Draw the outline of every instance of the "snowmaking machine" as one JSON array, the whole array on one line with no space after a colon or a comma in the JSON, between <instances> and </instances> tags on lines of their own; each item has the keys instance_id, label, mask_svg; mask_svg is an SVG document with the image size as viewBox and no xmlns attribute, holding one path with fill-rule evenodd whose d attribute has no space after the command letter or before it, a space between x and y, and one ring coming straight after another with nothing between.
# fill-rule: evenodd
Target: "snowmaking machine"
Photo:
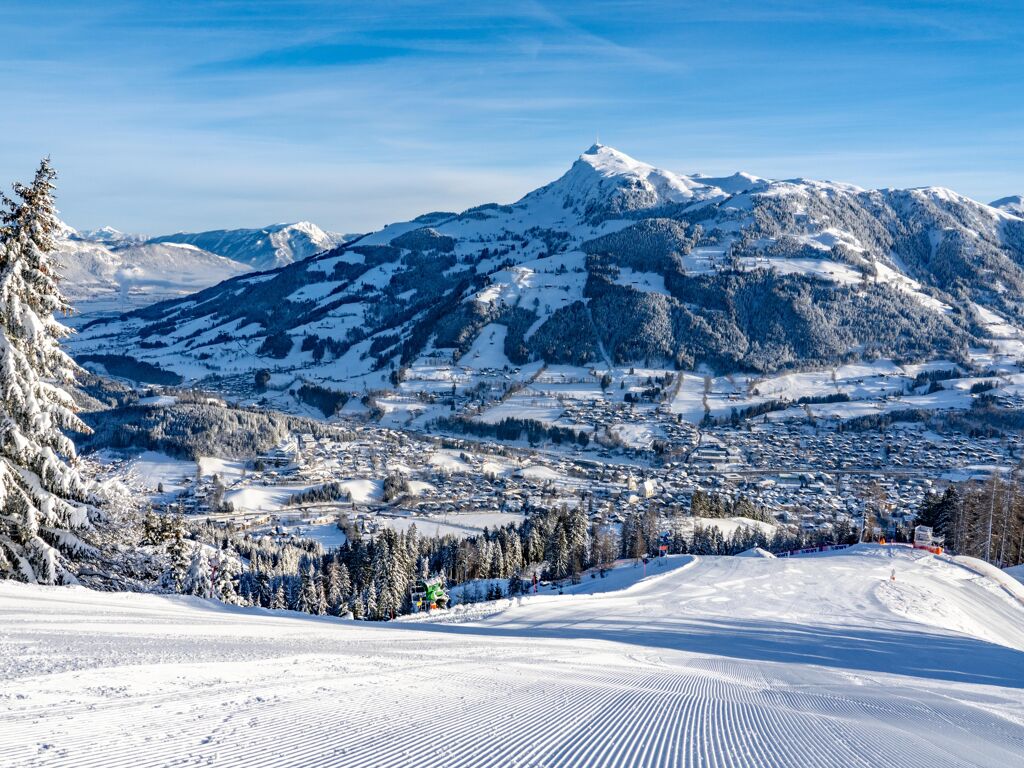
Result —
<instances>
[{"instance_id":1,"label":"snowmaking machine","mask_svg":"<svg viewBox=\"0 0 1024 768\"><path fill-rule=\"evenodd\" d=\"M449 599L445 586L444 576L436 576L430 578L418 579L411 588L411 600L412 612L417 613L437 609L443 609L448 607Z\"/></svg>"},{"instance_id":2,"label":"snowmaking machine","mask_svg":"<svg viewBox=\"0 0 1024 768\"><path fill-rule=\"evenodd\" d=\"M932 528L927 526L919 525L914 528L913 547L916 549L922 549L927 550L935 554L942 554L944 541L944 537L935 535Z\"/></svg>"}]
</instances>

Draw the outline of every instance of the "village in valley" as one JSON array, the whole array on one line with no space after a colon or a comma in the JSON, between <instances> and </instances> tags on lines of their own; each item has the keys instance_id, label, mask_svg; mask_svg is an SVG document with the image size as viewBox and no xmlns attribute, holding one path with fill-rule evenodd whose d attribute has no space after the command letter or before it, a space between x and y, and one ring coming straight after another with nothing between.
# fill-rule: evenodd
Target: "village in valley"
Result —
<instances>
[{"instance_id":1,"label":"village in valley","mask_svg":"<svg viewBox=\"0 0 1024 768\"><path fill-rule=\"evenodd\" d=\"M825 543L852 531L866 539L908 537L924 500L953 483L983 479L1018 466L1024 447L1020 433L969 436L963 428L936 429L936 415L974 409L998 396L1003 407L1013 407L1024 387L1015 364L1004 359L1002 369L987 377L940 363L902 368L883 361L820 373L794 373L770 379L714 378L654 369L592 369L539 365L531 369L438 365L436 361L404 371L398 388L351 396L329 420L294 396L298 384L277 373L267 388L238 387L237 400L244 407L264 409L268 406L319 417L322 433L296 432L267 452L233 460L207 458L189 462L155 453L113 459L118 473L149 495L156 509L279 540L313 538L327 548L389 528L429 536L466 536L524 521L537 511L583 506L593 524L620 526L627 515L654 513L665 536L681 531L692 539L694 526L717 527L726 539L737 530L762 533L769 542L778 531ZM148 402L173 405L174 395L156 394ZM896 411L895 421L878 418Z\"/></svg>"}]
</instances>

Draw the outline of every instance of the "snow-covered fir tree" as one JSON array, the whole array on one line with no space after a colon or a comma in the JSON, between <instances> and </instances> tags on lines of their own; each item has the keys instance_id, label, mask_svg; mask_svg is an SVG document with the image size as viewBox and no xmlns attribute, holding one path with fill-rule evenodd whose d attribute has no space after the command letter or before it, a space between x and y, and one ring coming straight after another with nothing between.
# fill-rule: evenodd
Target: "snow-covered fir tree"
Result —
<instances>
[{"instance_id":1,"label":"snow-covered fir tree","mask_svg":"<svg viewBox=\"0 0 1024 768\"><path fill-rule=\"evenodd\" d=\"M183 517L179 514L172 518L169 531L170 537L167 549L170 560L170 569L165 575L165 585L176 592L182 594L185 590L191 561L189 544L185 539L185 523Z\"/></svg>"},{"instance_id":2,"label":"snow-covered fir tree","mask_svg":"<svg viewBox=\"0 0 1024 768\"><path fill-rule=\"evenodd\" d=\"M346 598L351 596L352 590L352 584L349 570L346 564L342 562L339 566L338 579L338 589L344 602Z\"/></svg>"},{"instance_id":3,"label":"snow-covered fir tree","mask_svg":"<svg viewBox=\"0 0 1024 768\"><path fill-rule=\"evenodd\" d=\"M205 549L200 545L195 547L184 590L186 594L204 598L211 598L213 594L213 584L209 561Z\"/></svg>"},{"instance_id":4,"label":"snow-covered fir tree","mask_svg":"<svg viewBox=\"0 0 1024 768\"><path fill-rule=\"evenodd\" d=\"M279 581L273 593L270 604L270 609L282 610L288 608L287 601L283 582Z\"/></svg>"},{"instance_id":5,"label":"snow-covered fir tree","mask_svg":"<svg viewBox=\"0 0 1024 768\"><path fill-rule=\"evenodd\" d=\"M316 578L314 583L315 591L315 607L313 613L317 615L327 615L329 612L329 608L322 578Z\"/></svg>"},{"instance_id":6,"label":"snow-covered fir tree","mask_svg":"<svg viewBox=\"0 0 1024 768\"><path fill-rule=\"evenodd\" d=\"M375 602L377 610L377 618L392 618L397 609L391 587L394 579L394 554L387 538L382 534L373 557L373 581L371 585L374 589ZM367 611L372 617L374 612Z\"/></svg>"},{"instance_id":7,"label":"snow-covered fir tree","mask_svg":"<svg viewBox=\"0 0 1024 768\"><path fill-rule=\"evenodd\" d=\"M340 605L343 598L339 588L340 570L339 564L336 559L332 559L325 568L323 574L323 583L325 599L327 603L330 613L335 614L336 607Z\"/></svg>"},{"instance_id":8,"label":"snow-covered fir tree","mask_svg":"<svg viewBox=\"0 0 1024 768\"><path fill-rule=\"evenodd\" d=\"M554 578L563 578L569 573L570 563L570 553L567 539L564 528L559 525L556 536L553 542L551 560L551 570Z\"/></svg>"},{"instance_id":9,"label":"snow-covered fir tree","mask_svg":"<svg viewBox=\"0 0 1024 768\"><path fill-rule=\"evenodd\" d=\"M350 601L348 608L353 619L359 620L364 618L363 603L359 596L354 596Z\"/></svg>"},{"instance_id":10,"label":"snow-covered fir tree","mask_svg":"<svg viewBox=\"0 0 1024 768\"><path fill-rule=\"evenodd\" d=\"M517 573L521 570L524 564L523 557L523 552L521 540L518 535L511 535L509 538L510 546L507 552L508 565L510 570Z\"/></svg>"},{"instance_id":11,"label":"snow-covered fir tree","mask_svg":"<svg viewBox=\"0 0 1024 768\"><path fill-rule=\"evenodd\" d=\"M332 559L326 571L325 578L326 583L325 598L328 612L332 615L338 616L347 611L346 599L351 589L351 585L348 570L345 564L340 562L336 559Z\"/></svg>"},{"instance_id":12,"label":"snow-covered fir tree","mask_svg":"<svg viewBox=\"0 0 1024 768\"><path fill-rule=\"evenodd\" d=\"M55 173L48 160L42 160L31 185L14 184L14 197L0 195L0 576L31 582L66 583L75 581L68 558L91 548L85 538L101 514L91 498L91 485L75 468L75 446L62 430L89 432L88 428L75 414L75 404L66 390L80 369L60 347L60 341L71 333L54 316L71 310L59 289L53 255L60 226L53 200Z\"/></svg>"},{"instance_id":13,"label":"snow-covered fir tree","mask_svg":"<svg viewBox=\"0 0 1024 768\"><path fill-rule=\"evenodd\" d=\"M238 571L234 553L229 550L222 550L219 554L214 580L214 594L219 600L228 604L238 604L240 600L235 585L235 581Z\"/></svg>"},{"instance_id":14,"label":"snow-covered fir tree","mask_svg":"<svg viewBox=\"0 0 1024 768\"><path fill-rule=\"evenodd\" d=\"M365 593L365 609L364 614L368 619L376 620L380 618L379 608L378 607L376 586L374 582L370 581Z\"/></svg>"},{"instance_id":15,"label":"snow-covered fir tree","mask_svg":"<svg viewBox=\"0 0 1024 768\"><path fill-rule=\"evenodd\" d=\"M143 518L143 526L141 542L148 545L158 545L162 544L166 529L163 518L155 514L151 507L146 512Z\"/></svg>"},{"instance_id":16,"label":"snow-covered fir tree","mask_svg":"<svg viewBox=\"0 0 1024 768\"><path fill-rule=\"evenodd\" d=\"M581 502L571 512L568 519L568 542L570 550L570 562L587 563L590 545L589 536L590 536L588 515Z\"/></svg>"},{"instance_id":17,"label":"snow-covered fir tree","mask_svg":"<svg viewBox=\"0 0 1024 768\"><path fill-rule=\"evenodd\" d=\"M302 573L301 582L296 609L303 612L318 615L326 614L326 602L323 591L321 580L317 575L312 564L310 562Z\"/></svg>"}]
</instances>

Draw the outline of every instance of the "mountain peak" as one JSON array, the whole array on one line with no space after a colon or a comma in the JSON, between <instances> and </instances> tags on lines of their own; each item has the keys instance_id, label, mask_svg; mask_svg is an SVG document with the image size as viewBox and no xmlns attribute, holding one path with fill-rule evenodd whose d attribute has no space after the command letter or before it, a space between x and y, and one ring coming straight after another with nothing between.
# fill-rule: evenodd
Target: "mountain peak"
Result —
<instances>
[{"instance_id":1,"label":"mountain peak","mask_svg":"<svg viewBox=\"0 0 1024 768\"><path fill-rule=\"evenodd\" d=\"M660 169L636 159L612 147L595 143L584 152L560 178L528 194L516 204L534 209L532 215L541 217L550 224L565 217L570 210L591 222L628 212L715 195L722 196L721 190L708 187L684 176Z\"/></svg>"},{"instance_id":2,"label":"mountain peak","mask_svg":"<svg viewBox=\"0 0 1024 768\"><path fill-rule=\"evenodd\" d=\"M731 195L742 193L756 188L763 187L767 184L768 180L750 173L740 171L727 176L710 176L702 174L695 174L692 178L695 182L720 189L725 193Z\"/></svg>"},{"instance_id":3,"label":"mountain peak","mask_svg":"<svg viewBox=\"0 0 1024 768\"><path fill-rule=\"evenodd\" d=\"M617 175L641 169L648 170L654 170L652 166L642 162L612 147L596 143L579 156L580 161L607 175Z\"/></svg>"},{"instance_id":4,"label":"mountain peak","mask_svg":"<svg viewBox=\"0 0 1024 768\"><path fill-rule=\"evenodd\" d=\"M321 233L325 232L318 225L306 220L299 220L301 221L281 222L261 228L267 231L275 231L294 230L313 233Z\"/></svg>"},{"instance_id":5,"label":"mountain peak","mask_svg":"<svg viewBox=\"0 0 1024 768\"><path fill-rule=\"evenodd\" d=\"M149 242L173 242L190 244L212 253L262 269L279 267L308 257L318 252L334 246L344 238L324 231L312 222L303 221L272 224L258 229L219 230L194 233L179 233L153 238Z\"/></svg>"},{"instance_id":6,"label":"mountain peak","mask_svg":"<svg viewBox=\"0 0 1024 768\"><path fill-rule=\"evenodd\" d=\"M1005 197L991 202L989 206L999 209L1016 216L1024 217L1024 195L1017 194Z\"/></svg>"},{"instance_id":7,"label":"mountain peak","mask_svg":"<svg viewBox=\"0 0 1024 768\"><path fill-rule=\"evenodd\" d=\"M108 244L128 244L141 242L146 239L141 235L125 233L111 226L103 226L97 229L76 231L70 230L71 236L75 236L82 240Z\"/></svg>"}]
</instances>

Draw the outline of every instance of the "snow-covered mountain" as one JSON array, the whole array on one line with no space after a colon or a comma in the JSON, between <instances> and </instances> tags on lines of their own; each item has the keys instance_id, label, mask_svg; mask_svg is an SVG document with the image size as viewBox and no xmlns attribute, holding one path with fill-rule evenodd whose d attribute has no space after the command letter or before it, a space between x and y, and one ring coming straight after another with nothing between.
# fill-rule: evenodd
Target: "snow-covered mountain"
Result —
<instances>
[{"instance_id":1,"label":"snow-covered mountain","mask_svg":"<svg viewBox=\"0 0 1024 768\"><path fill-rule=\"evenodd\" d=\"M72 322L89 321L98 313L120 313L156 302L189 294L224 280L251 271L248 266L186 244L166 243L145 243L131 236L118 237L121 233L106 227L95 240L95 234L76 232L68 228L58 244L57 259L62 277L61 288L77 312Z\"/></svg>"},{"instance_id":2,"label":"snow-covered mountain","mask_svg":"<svg viewBox=\"0 0 1024 768\"><path fill-rule=\"evenodd\" d=\"M126 233L109 226L105 226L91 230L83 230L75 232L69 234L76 239L87 241L98 242L117 245L131 243L140 243L145 241L146 239L143 235Z\"/></svg>"},{"instance_id":3,"label":"snow-covered mountain","mask_svg":"<svg viewBox=\"0 0 1024 768\"><path fill-rule=\"evenodd\" d=\"M990 205L1017 216L1024 217L1024 195L1012 195L993 201Z\"/></svg>"},{"instance_id":4,"label":"snow-covered mountain","mask_svg":"<svg viewBox=\"0 0 1024 768\"><path fill-rule=\"evenodd\" d=\"M327 233L308 221L253 229L177 234L151 238L141 235L124 233L110 226L78 231L65 226L59 246L59 256L63 277L62 288L76 308L75 324L91 321L99 313L121 313L157 302L186 295L253 270L288 264L345 241L349 236Z\"/></svg>"},{"instance_id":5,"label":"snow-covered mountain","mask_svg":"<svg viewBox=\"0 0 1024 768\"><path fill-rule=\"evenodd\" d=\"M151 363L194 378L248 375L260 367L290 372L342 388L380 387L392 368L454 359L469 367L521 366L533 360L581 365L640 364L765 373L876 357L964 360L981 345L1020 357L1024 350L1024 218L940 188L866 190L847 184L801 179L770 180L743 173L725 177L677 174L654 167L597 144L580 156L563 176L510 205L485 204L460 213L437 212L392 225L298 263L230 280L192 296L140 310L123 319L94 324L75 341L77 351L90 353L115 343ZM494 348L481 357L481 338Z\"/></svg>"},{"instance_id":6,"label":"snow-covered mountain","mask_svg":"<svg viewBox=\"0 0 1024 768\"><path fill-rule=\"evenodd\" d=\"M247 264L254 269L270 269L287 265L344 242L347 236L326 232L311 222L301 221L294 223L276 224L257 229L218 230L194 233L179 233L152 238L149 243L180 243L189 244L218 255Z\"/></svg>"}]
</instances>

